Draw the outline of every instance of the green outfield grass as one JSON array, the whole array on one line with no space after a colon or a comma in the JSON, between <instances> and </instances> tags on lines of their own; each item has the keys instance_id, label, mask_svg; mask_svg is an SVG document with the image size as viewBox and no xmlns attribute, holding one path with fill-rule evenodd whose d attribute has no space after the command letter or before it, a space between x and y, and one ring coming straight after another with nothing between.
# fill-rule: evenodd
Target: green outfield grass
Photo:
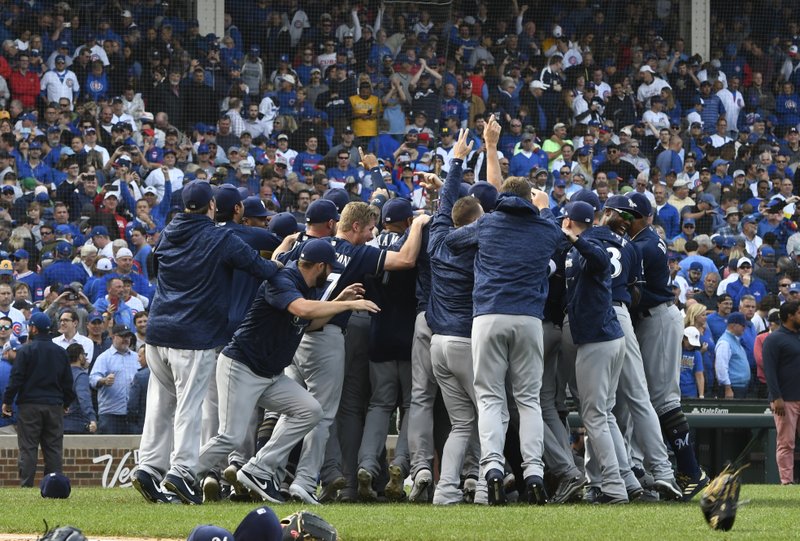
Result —
<instances>
[{"instance_id":1,"label":"green outfield grass","mask_svg":"<svg viewBox=\"0 0 800 541\"><path fill-rule=\"evenodd\" d=\"M797 519L800 506L800 488L759 485L744 485L741 500L751 500L739 511L733 531L726 533L711 532L703 519L697 501L686 504L634 504L626 506L597 506L581 505L532 507L516 504L501 509L470 505L444 508L406 504L344 505L327 505L314 510L337 527L344 541L373 540L500 540L557 539L563 541L582 539L622 539L695 541L699 539L793 539L798 529ZM184 538L196 524L212 523L234 530L238 523L256 504L219 503L194 507L146 504L135 490L128 488L103 489L76 488L68 500L44 500L37 489L0 488L0 533L41 533L43 518L51 525L72 524L82 529L89 537L112 536ZM281 518L303 507L299 503L272 507Z\"/></svg>"}]
</instances>

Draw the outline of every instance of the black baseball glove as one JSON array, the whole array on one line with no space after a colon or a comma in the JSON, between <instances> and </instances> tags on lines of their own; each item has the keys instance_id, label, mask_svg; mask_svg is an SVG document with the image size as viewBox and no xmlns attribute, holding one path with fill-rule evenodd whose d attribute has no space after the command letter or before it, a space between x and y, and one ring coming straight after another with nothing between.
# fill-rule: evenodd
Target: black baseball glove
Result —
<instances>
[{"instance_id":1,"label":"black baseball glove","mask_svg":"<svg viewBox=\"0 0 800 541\"><path fill-rule=\"evenodd\" d=\"M700 501L701 509L707 522L712 529L726 531L730 530L734 523L739 502L739 496L741 485L740 474L748 465L735 469L730 463L717 477L713 479L703 491Z\"/></svg>"},{"instance_id":2,"label":"black baseball glove","mask_svg":"<svg viewBox=\"0 0 800 541\"><path fill-rule=\"evenodd\" d=\"M283 528L283 541L336 541L338 537L336 528L319 516L306 511L300 511L289 516L281 520L281 524Z\"/></svg>"},{"instance_id":3,"label":"black baseball glove","mask_svg":"<svg viewBox=\"0 0 800 541\"><path fill-rule=\"evenodd\" d=\"M45 520L45 533L36 541L87 541L87 538L83 534L81 530L73 526L59 526L49 529Z\"/></svg>"}]
</instances>

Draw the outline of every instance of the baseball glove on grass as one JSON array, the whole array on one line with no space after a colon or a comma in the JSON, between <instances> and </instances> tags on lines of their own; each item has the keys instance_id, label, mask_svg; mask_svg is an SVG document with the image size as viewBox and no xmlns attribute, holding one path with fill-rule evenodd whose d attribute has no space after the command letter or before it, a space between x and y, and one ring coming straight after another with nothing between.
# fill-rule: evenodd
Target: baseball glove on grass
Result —
<instances>
[{"instance_id":1,"label":"baseball glove on grass","mask_svg":"<svg viewBox=\"0 0 800 541\"><path fill-rule=\"evenodd\" d=\"M708 524L713 530L729 531L733 526L739 504L739 496L741 485L740 473L750 464L735 469L730 463L719 475L710 482L703 492L700 501L701 509Z\"/></svg>"},{"instance_id":2,"label":"baseball glove on grass","mask_svg":"<svg viewBox=\"0 0 800 541\"><path fill-rule=\"evenodd\" d=\"M83 535L81 530L73 526L62 526L49 529L45 520L45 532L42 537L39 538L38 541L87 541L87 538Z\"/></svg>"},{"instance_id":3,"label":"baseball glove on grass","mask_svg":"<svg viewBox=\"0 0 800 541\"><path fill-rule=\"evenodd\" d=\"M300 511L289 516L281 520L281 525L283 528L283 541L337 541L338 537L336 528L319 516L306 511Z\"/></svg>"}]
</instances>

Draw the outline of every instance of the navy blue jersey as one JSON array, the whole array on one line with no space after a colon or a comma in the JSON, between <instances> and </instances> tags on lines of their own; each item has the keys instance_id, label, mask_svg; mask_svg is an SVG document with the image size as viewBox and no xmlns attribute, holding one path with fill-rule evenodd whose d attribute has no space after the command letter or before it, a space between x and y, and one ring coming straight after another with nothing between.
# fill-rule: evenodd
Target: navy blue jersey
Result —
<instances>
[{"instance_id":1,"label":"navy blue jersey","mask_svg":"<svg viewBox=\"0 0 800 541\"><path fill-rule=\"evenodd\" d=\"M667 250L666 244L658 235L652 227L648 226L635 235L632 241L639 253L642 263L642 272L641 297L637 307L644 310L675 299L670 286L670 272L668 267Z\"/></svg>"},{"instance_id":2,"label":"navy blue jersey","mask_svg":"<svg viewBox=\"0 0 800 541\"><path fill-rule=\"evenodd\" d=\"M572 245L566 238L551 259L550 266L550 275L548 281L548 295L544 307L544 320L552 323L558 326L562 326L565 313L566 303L566 283L565 264L567 255Z\"/></svg>"},{"instance_id":3,"label":"navy blue jersey","mask_svg":"<svg viewBox=\"0 0 800 541\"><path fill-rule=\"evenodd\" d=\"M261 283L259 279L246 272L235 270L232 277L231 284L229 312L226 336L230 337L235 332L249 308ZM250 227L232 222L220 224L221 227L232 230L234 234L255 250L260 252L265 251L269 252L275 249L280 243L280 239L271 232L263 228Z\"/></svg>"},{"instance_id":4,"label":"navy blue jersey","mask_svg":"<svg viewBox=\"0 0 800 541\"><path fill-rule=\"evenodd\" d=\"M475 276L473 291L473 313L475 317L487 314L522 315L543 319L544 306L548 293L548 277L550 273L550 260L562 242L563 236L549 209L537 210L530 201L510 194L500 194L495 211L462 228L457 239L450 239L446 241L455 254L467 248L478 248L474 266Z\"/></svg>"},{"instance_id":5,"label":"navy blue jersey","mask_svg":"<svg viewBox=\"0 0 800 541\"><path fill-rule=\"evenodd\" d=\"M293 263L282 269L269 281L261 282L251 306L228 346L223 349L222 354L246 365L256 375L267 378L273 377L281 373L292 361L305 329L311 322L292 315L286 308L294 301L301 298L314 299L317 295L317 290L308 287L297 266Z\"/></svg>"},{"instance_id":6,"label":"navy blue jersey","mask_svg":"<svg viewBox=\"0 0 800 541\"><path fill-rule=\"evenodd\" d=\"M630 290L638 281L640 273L641 264L638 252L630 241L615 233L605 226L595 228L592 237L601 241L610 258L612 285L612 301L623 302L630 307L632 301Z\"/></svg>"},{"instance_id":7,"label":"navy blue jersey","mask_svg":"<svg viewBox=\"0 0 800 541\"><path fill-rule=\"evenodd\" d=\"M411 349L413 340L417 303L415 294L416 282L416 269L385 271L372 280L371 299L382 308L380 313L372 314L369 343L370 360L374 362L399 361L409 361L411 357ZM408 232L404 235L384 230L376 239L380 247L393 252L401 249L408 237Z\"/></svg>"},{"instance_id":8,"label":"navy blue jersey","mask_svg":"<svg viewBox=\"0 0 800 541\"><path fill-rule=\"evenodd\" d=\"M319 300L334 300L344 288L355 283L363 283L367 276L380 274L383 270L386 258L386 250L381 249L366 245L354 245L346 240L336 237L327 237L323 239L331 243L337 253L337 262L345 268L342 272L334 272L329 275L328 280L320 295ZM285 264L290 261L297 261L301 253L304 242L296 243L292 249L278 256L279 261ZM345 329L351 313L347 311L333 317L329 322Z\"/></svg>"},{"instance_id":9,"label":"navy blue jersey","mask_svg":"<svg viewBox=\"0 0 800 541\"><path fill-rule=\"evenodd\" d=\"M583 233L574 244L567 257L565 266L567 289L567 310L573 342L577 344L604 342L623 337L623 333L613 308L611 299L612 269L611 259L602 240L598 239L596 234L604 235L608 228L590 228Z\"/></svg>"},{"instance_id":10,"label":"navy blue jersey","mask_svg":"<svg viewBox=\"0 0 800 541\"><path fill-rule=\"evenodd\" d=\"M477 249L473 246L454 253L445 240L452 235L453 240L463 233L454 228L451 216L452 207L458 199L458 194L462 178L462 160L453 159L440 196L440 207L430 226L430 236L427 250L431 260L431 294L426 317L427 322L433 334L467 337L471 336L473 304L472 295L474 280L474 262Z\"/></svg>"}]
</instances>

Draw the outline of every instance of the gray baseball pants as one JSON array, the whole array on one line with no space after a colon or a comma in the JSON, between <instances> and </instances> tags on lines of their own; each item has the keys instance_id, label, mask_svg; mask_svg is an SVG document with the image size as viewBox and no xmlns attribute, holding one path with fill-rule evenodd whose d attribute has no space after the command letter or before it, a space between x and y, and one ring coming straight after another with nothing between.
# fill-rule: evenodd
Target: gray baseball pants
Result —
<instances>
[{"instance_id":1,"label":"gray baseball pants","mask_svg":"<svg viewBox=\"0 0 800 541\"><path fill-rule=\"evenodd\" d=\"M215 349L201 350L188 350L149 345L145 348L151 376L148 388L145 421L139 449L139 468L160 480L168 472L193 481L197 473L201 431L201 423L197 422L197 415L201 410L203 400L216 365L216 353Z\"/></svg>"},{"instance_id":2,"label":"gray baseball pants","mask_svg":"<svg viewBox=\"0 0 800 541\"><path fill-rule=\"evenodd\" d=\"M291 450L323 417L322 408L309 392L284 374L269 378L260 377L252 372L247 366L220 353L217 363L216 381L219 392L219 433L201 448L199 460L199 472L204 473L214 467L242 442L251 428L251 416L243 415L244 412L252 412L256 405L281 414L269 441L244 467L245 471L262 478L282 477L286 460Z\"/></svg>"},{"instance_id":3,"label":"gray baseball pants","mask_svg":"<svg viewBox=\"0 0 800 541\"><path fill-rule=\"evenodd\" d=\"M392 464L400 466L404 477L409 474L409 455L407 434L408 426L408 410L411 399L411 361L391 361L389 362L369 362L369 373L372 392L363 432L363 436L358 455L359 466L367 470L374 478L379 475L381 468L380 458L386 442L391 415L397 408L397 404L400 403L400 426L397 443Z\"/></svg>"},{"instance_id":4,"label":"gray baseball pants","mask_svg":"<svg viewBox=\"0 0 800 541\"><path fill-rule=\"evenodd\" d=\"M411 460L410 476L414 477L422 469L432 470L435 450L434 441L434 417L433 410L438 388L431 364L431 331L426 321L424 312L419 312L416 317L414 336L412 346L412 384L411 401L409 410L408 441Z\"/></svg>"},{"instance_id":5,"label":"gray baseball pants","mask_svg":"<svg viewBox=\"0 0 800 541\"><path fill-rule=\"evenodd\" d=\"M649 309L650 317L640 317L635 328L635 333L639 344L651 402L657 416L680 407L680 388L679 384L681 349L684 325L680 312L676 306L665 303Z\"/></svg>"},{"instance_id":6,"label":"gray baseball pants","mask_svg":"<svg viewBox=\"0 0 800 541\"><path fill-rule=\"evenodd\" d=\"M471 343L471 338L434 334L431 341L431 362L433 371L442 393L451 424L450 432L444 446L440 469L440 477L434 493L433 503L439 505L459 503L463 501L463 493L459 486L462 469L470 442L477 438L477 418Z\"/></svg>"},{"instance_id":7,"label":"gray baseball pants","mask_svg":"<svg viewBox=\"0 0 800 541\"><path fill-rule=\"evenodd\" d=\"M307 388L323 409L323 416L319 423L305 436L295 476L294 483L313 494L316 490L318 476L323 462L330 428L336 416L342 391L344 375L345 356L344 335L341 328L335 325L328 324L318 331L305 334L295 355L293 362L285 371L286 375ZM273 434L270 441L276 438Z\"/></svg>"},{"instance_id":8,"label":"gray baseball pants","mask_svg":"<svg viewBox=\"0 0 800 541\"><path fill-rule=\"evenodd\" d=\"M541 320L531 316L488 314L474 318L472 332L472 348L475 392L478 412L478 423L481 448L481 470L485 473L491 469L504 470L505 461L503 452L508 421L505 385L506 373L510 376L513 397L520 415L520 447L525 478L533 475L543 477L543 422L539 399L543 370L543 333Z\"/></svg>"}]
</instances>

